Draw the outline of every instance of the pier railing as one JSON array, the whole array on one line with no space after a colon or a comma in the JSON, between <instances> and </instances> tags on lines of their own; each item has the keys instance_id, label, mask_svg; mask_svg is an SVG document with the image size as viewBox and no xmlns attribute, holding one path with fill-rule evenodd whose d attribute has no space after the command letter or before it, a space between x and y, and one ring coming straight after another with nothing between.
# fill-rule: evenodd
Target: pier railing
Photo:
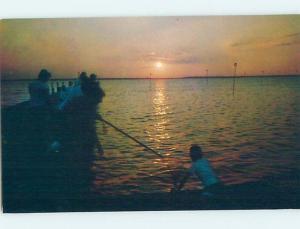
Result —
<instances>
[{"instance_id":1,"label":"pier railing","mask_svg":"<svg viewBox=\"0 0 300 229\"><path fill-rule=\"evenodd\" d=\"M67 88L72 87L76 84L76 80L75 79L73 80L50 80L49 82L50 90L50 94L53 95L54 95L66 90Z\"/></svg>"}]
</instances>

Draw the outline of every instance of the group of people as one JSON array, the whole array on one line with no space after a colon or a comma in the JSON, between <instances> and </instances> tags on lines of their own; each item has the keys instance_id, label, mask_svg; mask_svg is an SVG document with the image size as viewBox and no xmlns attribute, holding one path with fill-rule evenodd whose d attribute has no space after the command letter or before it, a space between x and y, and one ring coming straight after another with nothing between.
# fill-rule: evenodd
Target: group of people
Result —
<instances>
[{"instance_id":1,"label":"group of people","mask_svg":"<svg viewBox=\"0 0 300 229\"><path fill-rule=\"evenodd\" d=\"M48 83L51 77L51 73L46 69L42 69L38 75L38 79L29 84L29 89L30 99L29 103L31 108L46 108L50 107L61 111L65 110L67 106L71 104L75 99L81 97L85 97L88 101L92 101L96 104L102 101L102 99L105 95L104 91L103 91L97 78L96 74L92 74L88 77L87 72L82 72L79 77L75 82L74 85L70 84L68 88L64 86L57 92L55 96L50 94L50 89Z\"/></svg>"},{"instance_id":2,"label":"group of people","mask_svg":"<svg viewBox=\"0 0 300 229\"><path fill-rule=\"evenodd\" d=\"M83 121L85 124L85 119L93 115L93 110L95 113L95 106L102 101L105 94L97 78L96 74L91 74L89 77L86 72L82 72L74 82L70 82L68 87L63 86L57 88L55 93L53 89L51 94L50 92L49 81L51 77L51 73L47 69L42 69L38 75L38 79L30 83L28 87L30 96L30 99L28 105L28 110L34 121L34 127L39 133L39 143L45 142L48 151L59 151L61 147L61 139L64 131L61 127L65 124L63 122L66 116L76 118L75 123L78 125L76 117L81 115L85 115Z\"/></svg>"}]
</instances>

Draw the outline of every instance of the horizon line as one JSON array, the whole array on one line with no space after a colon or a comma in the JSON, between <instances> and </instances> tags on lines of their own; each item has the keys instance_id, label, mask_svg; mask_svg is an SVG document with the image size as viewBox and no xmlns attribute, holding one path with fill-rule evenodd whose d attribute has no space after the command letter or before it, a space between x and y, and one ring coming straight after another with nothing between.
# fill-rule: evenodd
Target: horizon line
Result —
<instances>
[{"instance_id":1,"label":"horizon line","mask_svg":"<svg viewBox=\"0 0 300 229\"><path fill-rule=\"evenodd\" d=\"M103 80L146 80L167 79L200 79L219 78L252 78L273 77L300 77L300 74L291 74L279 75L275 74L273 75L251 75L231 76L228 75L224 76L192 76L172 77L152 77L154 78L146 77L104 77L98 76L98 78L96 79ZM34 80L37 78L25 78L21 79L1 79L1 81L23 81ZM54 80L74 80L78 78L76 77L74 78L53 78L49 81Z\"/></svg>"}]
</instances>

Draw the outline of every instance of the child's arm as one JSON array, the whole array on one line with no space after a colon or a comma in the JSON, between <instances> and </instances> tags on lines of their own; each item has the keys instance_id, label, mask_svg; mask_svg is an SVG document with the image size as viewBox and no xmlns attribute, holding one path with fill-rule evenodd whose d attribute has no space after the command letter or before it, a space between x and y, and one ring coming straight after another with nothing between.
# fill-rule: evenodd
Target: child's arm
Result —
<instances>
[{"instance_id":1,"label":"child's arm","mask_svg":"<svg viewBox=\"0 0 300 229\"><path fill-rule=\"evenodd\" d=\"M186 173L179 184L176 188L176 190L180 191L184 186L191 174L190 171L187 171Z\"/></svg>"}]
</instances>

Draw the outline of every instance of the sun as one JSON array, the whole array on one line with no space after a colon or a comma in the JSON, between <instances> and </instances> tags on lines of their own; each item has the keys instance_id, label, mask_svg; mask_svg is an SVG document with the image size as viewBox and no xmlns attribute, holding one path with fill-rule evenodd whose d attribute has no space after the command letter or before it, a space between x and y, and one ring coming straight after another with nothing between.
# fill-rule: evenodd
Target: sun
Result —
<instances>
[{"instance_id":1,"label":"sun","mask_svg":"<svg viewBox=\"0 0 300 229\"><path fill-rule=\"evenodd\" d=\"M158 69L162 68L163 64L160 62L156 62L155 65L156 68Z\"/></svg>"}]
</instances>

